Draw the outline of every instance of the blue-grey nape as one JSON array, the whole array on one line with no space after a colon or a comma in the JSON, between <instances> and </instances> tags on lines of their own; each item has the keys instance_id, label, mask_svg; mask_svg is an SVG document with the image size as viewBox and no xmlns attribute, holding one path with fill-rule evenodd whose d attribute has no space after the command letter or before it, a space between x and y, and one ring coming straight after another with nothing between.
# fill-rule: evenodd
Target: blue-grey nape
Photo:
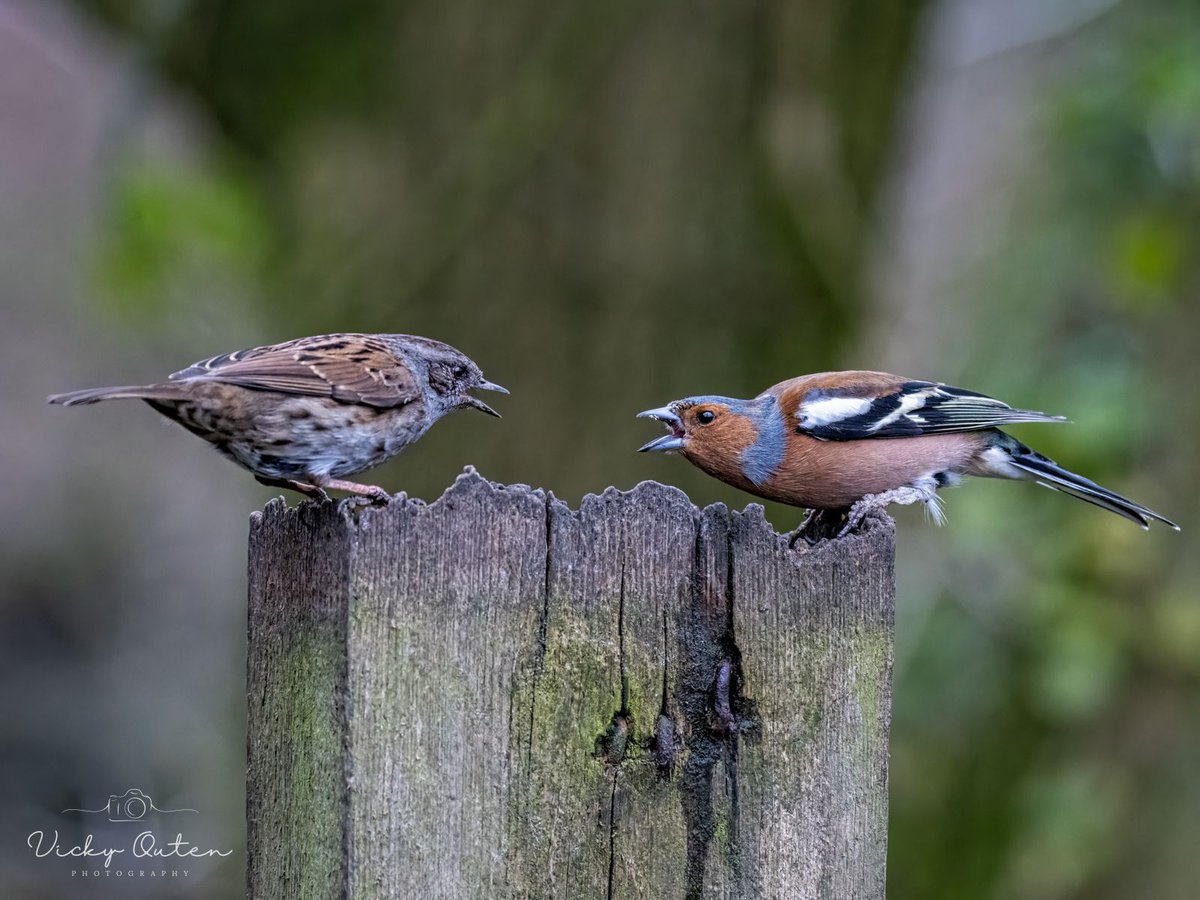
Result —
<instances>
[{"instance_id":1,"label":"blue-grey nape","mask_svg":"<svg viewBox=\"0 0 1200 900\"><path fill-rule=\"evenodd\" d=\"M780 466L784 460L787 432L787 426L778 402L774 396L768 394L749 401L735 401L743 407L740 411L754 422L758 431L757 440L743 452L741 461L743 472L747 479L756 485L763 485Z\"/></svg>"}]
</instances>

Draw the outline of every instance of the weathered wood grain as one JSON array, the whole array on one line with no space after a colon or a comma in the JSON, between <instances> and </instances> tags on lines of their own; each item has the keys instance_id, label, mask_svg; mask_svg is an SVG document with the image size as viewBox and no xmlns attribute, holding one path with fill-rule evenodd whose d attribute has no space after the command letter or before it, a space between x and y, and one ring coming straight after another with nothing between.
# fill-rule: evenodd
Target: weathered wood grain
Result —
<instances>
[{"instance_id":1,"label":"weathered wood grain","mask_svg":"<svg viewBox=\"0 0 1200 900\"><path fill-rule=\"evenodd\" d=\"M249 632L248 890L251 897L524 898L861 898L883 897L893 589L891 522L871 519L864 533L792 552L756 508L733 514L720 505L698 511L680 491L652 483L586 498L578 512L534 489L492 485L469 470L433 505L400 498L384 509L273 503L252 519Z\"/></svg>"},{"instance_id":2,"label":"weathered wood grain","mask_svg":"<svg viewBox=\"0 0 1200 900\"><path fill-rule=\"evenodd\" d=\"M350 527L347 517L331 509L307 505L289 511L282 501L273 501L253 523L249 560L248 737L247 814L249 895L259 897L327 898L336 896L347 880L343 825L346 794L343 767L347 693L346 604L350 574Z\"/></svg>"}]
</instances>

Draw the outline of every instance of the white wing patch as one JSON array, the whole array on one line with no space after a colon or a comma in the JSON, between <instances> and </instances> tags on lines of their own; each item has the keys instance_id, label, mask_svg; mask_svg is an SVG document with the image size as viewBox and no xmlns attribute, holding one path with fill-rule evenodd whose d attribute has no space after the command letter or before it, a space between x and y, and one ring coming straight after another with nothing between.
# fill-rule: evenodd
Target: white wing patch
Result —
<instances>
[{"instance_id":1,"label":"white wing patch","mask_svg":"<svg viewBox=\"0 0 1200 900\"><path fill-rule=\"evenodd\" d=\"M866 413L872 407L872 400L864 398L842 397L823 397L802 403L797 411L796 415L801 425L807 427L822 426Z\"/></svg>"},{"instance_id":2,"label":"white wing patch","mask_svg":"<svg viewBox=\"0 0 1200 900\"><path fill-rule=\"evenodd\" d=\"M898 407L888 414L882 417L869 427L872 432L878 431L888 425L905 416L911 421L917 424L924 424L925 420L919 416L910 414L915 410L923 408L931 393L936 393L936 389L929 391L921 391L903 396Z\"/></svg>"}]
</instances>

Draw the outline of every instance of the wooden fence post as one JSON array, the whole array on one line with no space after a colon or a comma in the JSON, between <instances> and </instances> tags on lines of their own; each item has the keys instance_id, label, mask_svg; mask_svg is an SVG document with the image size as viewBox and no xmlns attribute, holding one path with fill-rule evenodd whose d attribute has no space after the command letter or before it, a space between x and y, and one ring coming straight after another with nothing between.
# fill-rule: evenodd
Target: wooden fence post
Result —
<instances>
[{"instance_id":1,"label":"wooden fence post","mask_svg":"<svg viewBox=\"0 0 1200 900\"><path fill-rule=\"evenodd\" d=\"M880 898L884 896L893 614L893 530L889 519L871 519L861 534L790 552L756 506L735 513L718 504L699 511L681 491L653 483L585 498L578 512L530 487L493 485L469 470L434 504L399 499L386 508L271 504L251 522L248 672L248 893L253 898L701 898Z\"/></svg>"}]
</instances>

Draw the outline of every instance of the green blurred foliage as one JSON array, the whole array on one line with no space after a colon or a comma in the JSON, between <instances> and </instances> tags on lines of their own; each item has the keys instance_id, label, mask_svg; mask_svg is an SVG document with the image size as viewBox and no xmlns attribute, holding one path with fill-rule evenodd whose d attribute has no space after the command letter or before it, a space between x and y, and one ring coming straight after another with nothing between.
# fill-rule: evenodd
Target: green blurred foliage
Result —
<instances>
[{"instance_id":1,"label":"green blurred foliage","mask_svg":"<svg viewBox=\"0 0 1200 900\"><path fill-rule=\"evenodd\" d=\"M891 896L923 897L1121 898L1194 896L1195 861L1179 847L1200 836L1200 798L1188 761L1197 751L1200 570L1189 547L1187 510L1198 494L1193 452L1179 445L1200 433L1200 406L1188 386L1196 374L1198 219L1200 204L1200 54L1196 54L1200 9L1193 3L1120 4L1057 49L1078 60L1041 100L1037 129L1049 151L1044 175L1015 199L1017 224L990 248L961 301L979 305L968 367L997 394L1030 398L1073 419L1072 426L1019 433L1043 451L1135 496L1150 497L1183 521L1185 535L1149 539L1111 517L1082 515L1068 503L1039 503L999 485L951 499L952 527L941 549L959 558L921 622L899 613L903 663L898 669L893 741ZM917 594L931 587L924 571L909 586ZM1023 347L1018 360L1003 357L1012 347Z\"/></svg>"},{"instance_id":2,"label":"green blurred foliage","mask_svg":"<svg viewBox=\"0 0 1200 900\"><path fill-rule=\"evenodd\" d=\"M229 172L144 165L128 168L112 185L108 225L98 248L96 280L99 295L114 312L132 320L150 322L174 309L172 301L186 297L197 280L217 278L254 284L261 278L272 239L272 230L252 183Z\"/></svg>"}]
</instances>

